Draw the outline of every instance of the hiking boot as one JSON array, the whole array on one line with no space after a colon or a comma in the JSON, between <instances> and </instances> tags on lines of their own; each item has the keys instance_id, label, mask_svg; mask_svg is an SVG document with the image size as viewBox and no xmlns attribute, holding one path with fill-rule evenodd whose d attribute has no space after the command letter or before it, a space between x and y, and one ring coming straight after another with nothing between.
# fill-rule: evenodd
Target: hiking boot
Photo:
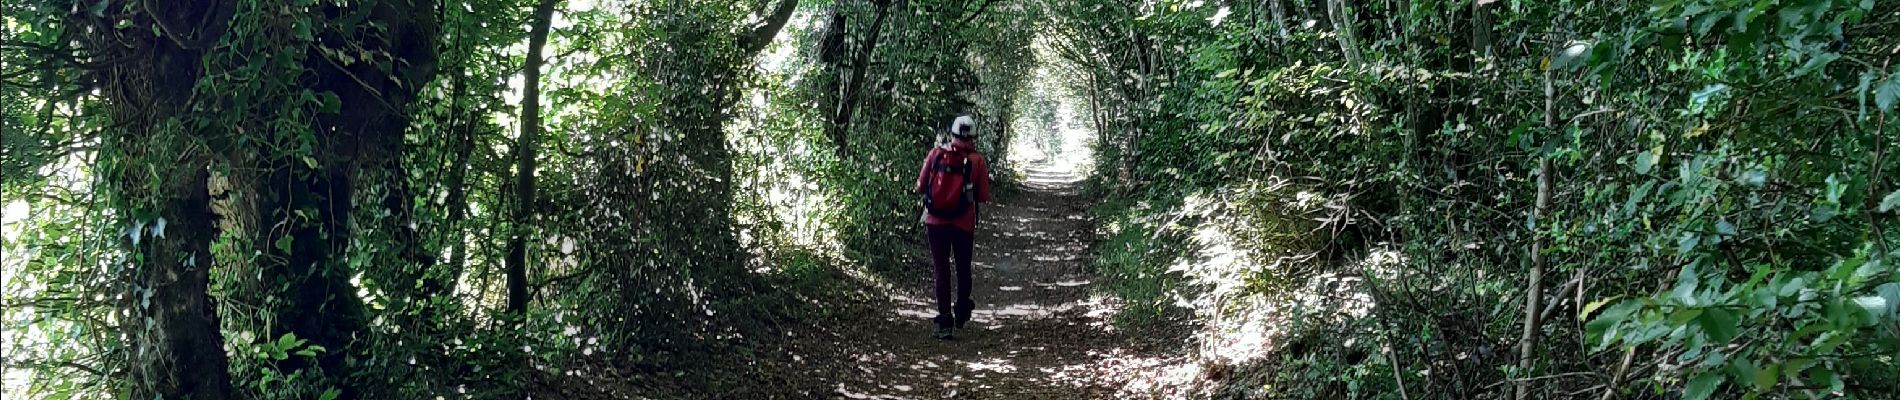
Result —
<instances>
[{"instance_id":1,"label":"hiking boot","mask_svg":"<svg viewBox=\"0 0 1900 400\"><path fill-rule=\"evenodd\" d=\"M948 327L938 327L933 335L934 339L945 340L949 340L953 339L952 329Z\"/></svg>"},{"instance_id":2,"label":"hiking boot","mask_svg":"<svg viewBox=\"0 0 1900 400\"><path fill-rule=\"evenodd\" d=\"M955 305L954 310L954 327L958 329L963 329L967 322L971 320L975 305L969 301L963 301Z\"/></svg>"}]
</instances>

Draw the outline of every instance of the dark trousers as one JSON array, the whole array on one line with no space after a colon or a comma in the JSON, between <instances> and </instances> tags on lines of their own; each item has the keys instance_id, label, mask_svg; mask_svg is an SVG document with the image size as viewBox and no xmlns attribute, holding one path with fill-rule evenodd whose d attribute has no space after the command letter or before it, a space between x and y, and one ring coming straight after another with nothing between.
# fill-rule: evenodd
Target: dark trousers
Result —
<instances>
[{"instance_id":1,"label":"dark trousers","mask_svg":"<svg viewBox=\"0 0 1900 400\"><path fill-rule=\"evenodd\" d=\"M934 321L941 327L951 327L955 322L969 321L971 312L975 307L971 299L972 275L973 234L951 225L927 225L927 237L933 263L935 287L935 295L938 314ZM953 314L951 298L950 266L953 253L956 267L956 301Z\"/></svg>"}]
</instances>

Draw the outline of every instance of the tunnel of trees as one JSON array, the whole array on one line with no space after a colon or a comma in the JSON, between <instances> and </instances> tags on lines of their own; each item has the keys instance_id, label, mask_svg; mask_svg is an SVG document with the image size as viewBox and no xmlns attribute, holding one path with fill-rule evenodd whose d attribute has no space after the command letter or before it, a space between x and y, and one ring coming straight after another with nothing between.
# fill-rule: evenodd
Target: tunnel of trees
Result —
<instances>
[{"instance_id":1,"label":"tunnel of trees","mask_svg":"<svg viewBox=\"0 0 1900 400\"><path fill-rule=\"evenodd\" d=\"M1880 0L1135 0L13 0L0 5L1 365L6 398L250 399L603 398L855 398L787 348L802 348L799 326L878 323L897 292L928 284L913 173L953 116L974 115L1004 203L1043 190L1032 170L1058 164L1078 175L1090 292L1109 302L1107 337L1164 343L1151 364L1094 382L1076 398L1900 399L1900 266L1887 233L1900 210L1890 139L1900 138L1900 2ZM1050 329L1030 341L1104 352ZM1034 399L999 388L967 388L960 397ZM1153 375L1189 377L1165 384L1132 383Z\"/></svg>"}]
</instances>

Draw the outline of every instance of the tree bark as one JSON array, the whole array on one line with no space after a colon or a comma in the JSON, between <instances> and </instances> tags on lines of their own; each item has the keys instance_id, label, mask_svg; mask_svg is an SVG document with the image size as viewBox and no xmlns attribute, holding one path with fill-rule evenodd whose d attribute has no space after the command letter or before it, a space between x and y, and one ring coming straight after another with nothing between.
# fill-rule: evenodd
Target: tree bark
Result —
<instances>
[{"instance_id":1,"label":"tree bark","mask_svg":"<svg viewBox=\"0 0 1900 400\"><path fill-rule=\"evenodd\" d=\"M516 173L514 188L514 208L511 220L513 232L509 238L505 270L508 299L506 311L514 315L525 311L532 295L527 286L526 245L527 238L532 232L536 194L535 176L537 165L539 138L542 123L540 114L541 72L544 48L548 38L552 16L560 0L540 0L532 16L527 56L523 68L523 90L520 133L515 145Z\"/></svg>"}]
</instances>

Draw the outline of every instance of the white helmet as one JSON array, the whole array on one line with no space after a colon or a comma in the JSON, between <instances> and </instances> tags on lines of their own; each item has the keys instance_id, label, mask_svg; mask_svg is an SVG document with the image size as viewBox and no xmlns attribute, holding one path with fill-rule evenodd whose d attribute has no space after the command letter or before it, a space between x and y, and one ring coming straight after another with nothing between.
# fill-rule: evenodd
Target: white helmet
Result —
<instances>
[{"instance_id":1,"label":"white helmet","mask_svg":"<svg viewBox=\"0 0 1900 400\"><path fill-rule=\"evenodd\" d=\"M970 136L974 135L975 122L969 115L962 115L955 118L949 129L949 133L954 136ZM965 129L970 132L964 133Z\"/></svg>"}]
</instances>

